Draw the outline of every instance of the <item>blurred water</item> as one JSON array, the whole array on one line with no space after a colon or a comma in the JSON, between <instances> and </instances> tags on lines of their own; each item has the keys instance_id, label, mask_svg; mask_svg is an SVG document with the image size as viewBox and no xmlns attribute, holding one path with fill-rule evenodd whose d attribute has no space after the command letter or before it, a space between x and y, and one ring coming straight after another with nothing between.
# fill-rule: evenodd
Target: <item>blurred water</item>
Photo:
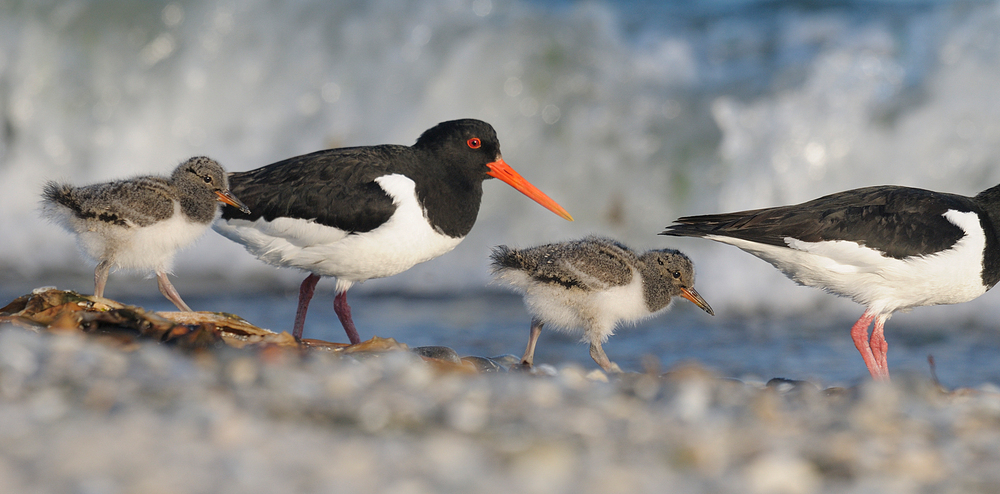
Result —
<instances>
[{"instance_id":1,"label":"blurred water","mask_svg":"<svg viewBox=\"0 0 1000 494\"><path fill-rule=\"evenodd\" d=\"M482 118L497 127L506 161L568 209L578 221L567 223L494 180L488 183L479 221L469 237L453 252L394 277L369 282L352 290L352 295L402 294L439 296L485 290L489 247L503 243L523 246L601 232L640 248L675 246L697 262L699 289L723 317L790 319L823 316L849 348L846 329L862 310L856 305L792 283L768 265L731 247L654 235L679 215L759 207L799 201L851 187L890 183L972 194L1000 181L996 157L999 146L1000 10L997 2L838 2L830 5L798 1L603 2L458 0L325 2L211 1L139 2L116 0L28 2L0 0L0 253L0 279L8 288L44 284L86 290L93 266L81 261L69 235L38 217L36 210L41 183L52 178L84 183L139 173L165 172L190 155L208 154L232 170L252 169L286 157L336 145L408 143L438 121L462 117ZM293 293L302 275L265 266L222 237L211 232L176 260L179 290L221 294L234 287ZM888 324L891 346L896 325L921 331L970 326L992 328L999 313L993 292L972 303L899 315ZM138 294L157 299L153 282L134 283ZM264 305L284 313L295 309L292 299ZM383 314L358 308L358 319ZM123 279L113 273L108 290Z\"/></svg>"},{"instance_id":2,"label":"blurred water","mask_svg":"<svg viewBox=\"0 0 1000 494\"><path fill-rule=\"evenodd\" d=\"M850 327L863 309L845 315L829 308L792 314L768 313L729 313L712 317L680 298L669 313L637 325L620 327L604 346L609 357L627 371L644 372L653 365L665 370L692 361L722 375L760 384L774 377L808 380L824 386L848 386L869 381L869 375L850 337ZM497 290L455 295L349 294L349 303L362 340L375 336L393 338L412 347L438 345L451 347L461 355L492 357L508 354L520 357L527 342L530 318L519 296ZM894 376L913 374L929 378L928 354L935 358L937 378L947 387L976 386L986 383L1000 383L1000 333L993 326L962 318L947 324L929 323L919 315L899 314L887 326L890 368ZM297 290L203 292L187 290L183 279L176 285L193 309L235 313L256 325L276 331L291 331L297 300ZM535 363L561 366L574 362L589 370L599 368L590 358L587 345L577 337L545 329L537 346ZM306 337L346 343L346 336L333 309L333 283L318 290L310 307L305 328ZM175 311L174 305L158 294L139 295L140 285L128 281L108 286L113 298L152 310ZM0 290L0 299L5 303L29 290L17 291ZM143 280L146 287L155 285L154 280Z\"/></svg>"}]
</instances>

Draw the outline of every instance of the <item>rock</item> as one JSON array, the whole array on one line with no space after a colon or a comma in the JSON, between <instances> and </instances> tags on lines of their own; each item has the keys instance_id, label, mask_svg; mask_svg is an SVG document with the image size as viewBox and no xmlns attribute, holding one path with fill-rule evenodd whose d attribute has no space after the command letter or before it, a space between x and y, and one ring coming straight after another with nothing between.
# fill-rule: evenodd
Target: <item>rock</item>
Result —
<instances>
[{"instance_id":1,"label":"rock","mask_svg":"<svg viewBox=\"0 0 1000 494\"><path fill-rule=\"evenodd\" d=\"M505 354L498 356L490 357L490 359L506 369L510 370L514 365L519 365L521 361L521 357L516 356L511 354Z\"/></svg>"},{"instance_id":2,"label":"rock","mask_svg":"<svg viewBox=\"0 0 1000 494\"><path fill-rule=\"evenodd\" d=\"M423 357L434 359L457 364L461 364L462 360L454 349L444 346L423 346L413 348L411 351Z\"/></svg>"},{"instance_id":3,"label":"rock","mask_svg":"<svg viewBox=\"0 0 1000 494\"><path fill-rule=\"evenodd\" d=\"M476 367L479 372L506 372L508 370L495 361L489 358L476 356L468 356L463 358L460 360L464 363L470 364Z\"/></svg>"}]
</instances>

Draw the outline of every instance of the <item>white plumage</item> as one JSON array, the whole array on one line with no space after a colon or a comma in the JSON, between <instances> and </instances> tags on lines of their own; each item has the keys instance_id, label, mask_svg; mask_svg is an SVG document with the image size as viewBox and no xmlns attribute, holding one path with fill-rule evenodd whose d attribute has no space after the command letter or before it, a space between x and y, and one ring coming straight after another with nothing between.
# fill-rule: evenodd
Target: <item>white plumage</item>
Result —
<instances>
[{"instance_id":1,"label":"white plumage","mask_svg":"<svg viewBox=\"0 0 1000 494\"><path fill-rule=\"evenodd\" d=\"M860 304L867 306L871 312L888 316L894 311L921 306L959 303L973 300L987 291L981 280L983 266L982 255L986 243L985 235L976 213L949 210L943 216L966 233L952 248L932 254L898 259L885 256L878 251L851 241L806 242L789 237L785 239L787 248L719 235L706 235L705 238L733 245L769 262L798 283L823 289L834 294L850 298Z\"/></svg>"},{"instance_id":2,"label":"white plumage","mask_svg":"<svg viewBox=\"0 0 1000 494\"><path fill-rule=\"evenodd\" d=\"M85 220L77 217L72 210L57 203L46 202L42 208L44 216L69 231L77 233L77 242L80 249L85 255L96 262L113 257L117 268L147 272L163 271L168 273L172 271L173 259L177 251L189 246L207 231L208 225L192 222L181 214L179 201L173 201L174 214L168 219L140 228L130 222L127 226Z\"/></svg>"},{"instance_id":3,"label":"white plumage","mask_svg":"<svg viewBox=\"0 0 1000 494\"><path fill-rule=\"evenodd\" d=\"M352 234L308 220L280 217L268 222L263 217L253 221L239 219L217 220L212 227L222 235L245 246L248 252L275 266L296 268L323 276L337 277L337 292L347 291L354 283L398 274L417 264L437 257L454 249L465 237L449 237L432 228L417 200L414 181L400 174L390 174L375 180L392 198L397 210L388 221L372 231L361 234Z\"/></svg>"}]
</instances>

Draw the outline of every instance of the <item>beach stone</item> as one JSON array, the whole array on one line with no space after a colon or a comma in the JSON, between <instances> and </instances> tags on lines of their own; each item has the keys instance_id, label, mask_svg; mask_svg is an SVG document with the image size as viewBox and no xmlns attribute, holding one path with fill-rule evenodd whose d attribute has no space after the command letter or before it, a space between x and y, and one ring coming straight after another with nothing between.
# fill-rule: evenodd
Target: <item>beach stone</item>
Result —
<instances>
[{"instance_id":1,"label":"beach stone","mask_svg":"<svg viewBox=\"0 0 1000 494\"><path fill-rule=\"evenodd\" d=\"M781 453L771 453L755 460L746 469L746 475L750 492L757 494L811 494L818 491L821 485L821 480L817 468L812 464L800 458Z\"/></svg>"},{"instance_id":2,"label":"beach stone","mask_svg":"<svg viewBox=\"0 0 1000 494\"><path fill-rule=\"evenodd\" d=\"M507 372L507 369L502 366L498 363L489 358L476 356L461 357L461 361L468 364L472 364L480 372Z\"/></svg>"},{"instance_id":3,"label":"beach stone","mask_svg":"<svg viewBox=\"0 0 1000 494\"><path fill-rule=\"evenodd\" d=\"M534 374L551 377L558 375L558 371L553 365L549 364L541 364L533 366L532 371Z\"/></svg>"},{"instance_id":4,"label":"beach stone","mask_svg":"<svg viewBox=\"0 0 1000 494\"><path fill-rule=\"evenodd\" d=\"M410 351L420 356L444 361L456 364L461 364L462 360L455 350L449 347L443 346L423 346L414 348Z\"/></svg>"},{"instance_id":5,"label":"beach stone","mask_svg":"<svg viewBox=\"0 0 1000 494\"><path fill-rule=\"evenodd\" d=\"M505 354L498 356L490 357L490 361L491 360L497 363L501 366L508 370L515 365L519 365L521 361L521 357L516 356L511 354Z\"/></svg>"},{"instance_id":6,"label":"beach stone","mask_svg":"<svg viewBox=\"0 0 1000 494\"><path fill-rule=\"evenodd\" d=\"M807 381L782 378L772 378L766 383L766 387L774 389L782 393L790 392L805 387L818 391L819 387L812 383Z\"/></svg>"}]
</instances>

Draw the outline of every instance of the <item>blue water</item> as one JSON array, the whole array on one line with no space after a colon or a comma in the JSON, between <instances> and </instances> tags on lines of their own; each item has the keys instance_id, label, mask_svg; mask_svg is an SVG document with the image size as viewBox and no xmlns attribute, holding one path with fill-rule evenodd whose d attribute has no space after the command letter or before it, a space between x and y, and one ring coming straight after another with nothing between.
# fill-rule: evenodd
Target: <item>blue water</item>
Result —
<instances>
[{"instance_id":1,"label":"blue water","mask_svg":"<svg viewBox=\"0 0 1000 494\"><path fill-rule=\"evenodd\" d=\"M691 357L731 375L810 376L846 382L864 373L846 332L862 308L792 283L771 267L736 249L698 240L659 237L654 235L679 215L752 208L807 200L837 190L886 182L971 194L999 182L1000 115L1000 4L993 2L800 2L716 1L678 2L433 0L418 2L115 1L27 2L4 0L0 2L0 277L5 294L44 284L86 290L93 265L81 260L69 235L39 218L36 209L40 185L51 178L83 183L142 173L163 173L191 155L208 154L233 171L251 169L290 156L336 145L412 142L421 131L442 120L467 116L484 119L496 126L506 161L569 210L578 221L567 223L494 180L488 183L478 224L455 251L389 279L370 281L350 291L363 335L395 336L410 344L450 344L473 354L521 353L527 320L517 300L488 287L488 249L497 244L529 245L599 233L614 236L637 248L672 246L687 252L697 264L699 290L717 310L717 318L682 310L612 338L607 353L634 369L648 347L666 364ZM277 327L291 319L300 273L275 271L212 232L176 258L177 287L193 306L240 313L262 326ZM993 292L967 305L919 309L893 318L887 327L892 368L926 372L926 353L936 353L942 380L971 381L996 380L994 330L1000 311ZM162 304L152 284L112 274L110 295ZM539 349L539 358L588 360L584 345L546 334ZM328 320L330 305L318 294L309 320ZM440 323L439 311L466 323ZM115 292L117 282L137 288Z\"/></svg>"}]
</instances>

